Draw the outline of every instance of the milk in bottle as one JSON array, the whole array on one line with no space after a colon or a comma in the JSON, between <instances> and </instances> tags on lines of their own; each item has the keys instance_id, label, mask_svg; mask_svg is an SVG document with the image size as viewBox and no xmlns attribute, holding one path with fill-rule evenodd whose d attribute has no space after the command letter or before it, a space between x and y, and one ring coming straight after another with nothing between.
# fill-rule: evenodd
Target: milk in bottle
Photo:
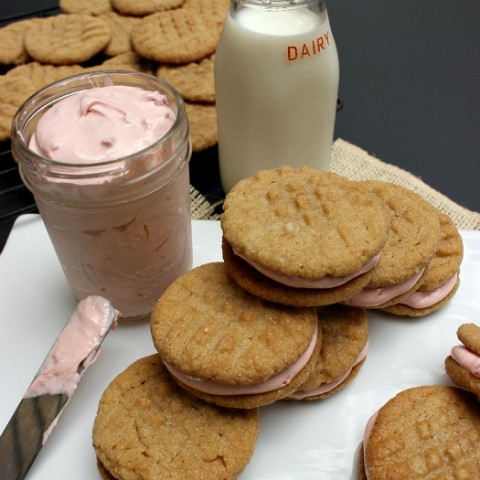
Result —
<instances>
[{"instance_id":1,"label":"milk in bottle","mask_svg":"<svg viewBox=\"0 0 480 480\"><path fill-rule=\"evenodd\" d=\"M219 160L222 185L227 193L238 180L264 168L272 168L279 165L308 166L329 170L335 118L339 78L338 56L324 0L263 0L233 0L217 49L215 63L215 84L218 122Z\"/></svg>"}]
</instances>

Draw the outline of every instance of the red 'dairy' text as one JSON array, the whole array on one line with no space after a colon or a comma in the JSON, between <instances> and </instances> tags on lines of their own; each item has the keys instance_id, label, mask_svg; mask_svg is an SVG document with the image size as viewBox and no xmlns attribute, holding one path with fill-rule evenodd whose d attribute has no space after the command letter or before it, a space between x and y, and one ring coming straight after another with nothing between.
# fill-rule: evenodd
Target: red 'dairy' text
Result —
<instances>
[{"instance_id":1,"label":"red 'dairy' text","mask_svg":"<svg viewBox=\"0 0 480 480\"><path fill-rule=\"evenodd\" d=\"M319 54L324 50L330 45L329 37L329 33L327 30L325 33L319 36L314 39L309 43L305 43L296 45L289 45L287 48L287 57L289 61L299 60L313 56Z\"/></svg>"}]
</instances>

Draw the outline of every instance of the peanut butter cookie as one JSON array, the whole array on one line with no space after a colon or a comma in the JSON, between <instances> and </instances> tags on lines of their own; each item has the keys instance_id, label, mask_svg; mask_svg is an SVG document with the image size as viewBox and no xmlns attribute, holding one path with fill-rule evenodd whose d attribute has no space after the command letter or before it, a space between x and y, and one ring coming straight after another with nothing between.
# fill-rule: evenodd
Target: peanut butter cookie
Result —
<instances>
[{"instance_id":1,"label":"peanut butter cookie","mask_svg":"<svg viewBox=\"0 0 480 480\"><path fill-rule=\"evenodd\" d=\"M32 26L36 20L34 18L25 20L13 22L1 28L0 29L0 64L21 64L27 62L29 58L24 46L24 40L26 33Z\"/></svg>"},{"instance_id":2,"label":"peanut butter cookie","mask_svg":"<svg viewBox=\"0 0 480 480\"><path fill-rule=\"evenodd\" d=\"M158 355L152 355L136 361L116 377L105 390L100 400L93 428L93 445L97 456L99 468L103 478L122 480L136 479L190 480L194 478L202 478L214 480L227 480L236 478L248 463L254 450L258 432L258 409L244 410L221 409L185 393L171 378Z\"/></svg>"},{"instance_id":3,"label":"peanut butter cookie","mask_svg":"<svg viewBox=\"0 0 480 480\"><path fill-rule=\"evenodd\" d=\"M151 331L154 344L166 366L182 387L198 397L221 406L240 408L251 408L269 404L286 397L305 381L316 361L316 356L321 344L321 332L318 328L318 319L314 308L294 308L282 307L262 300L241 289L228 275L222 262L214 262L198 267L180 277L165 292L155 306L151 319Z\"/></svg>"},{"instance_id":4,"label":"peanut butter cookie","mask_svg":"<svg viewBox=\"0 0 480 480\"><path fill-rule=\"evenodd\" d=\"M72 14L84 14L98 16L112 11L112 6L110 0L84 0L80 1L76 0L60 0L59 5L60 9L65 13Z\"/></svg>"},{"instance_id":5,"label":"peanut butter cookie","mask_svg":"<svg viewBox=\"0 0 480 480\"><path fill-rule=\"evenodd\" d=\"M160 65L156 72L157 76L170 83L176 88L184 99L191 102L202 102L215 103L214 68L214 54L198 62L194 62L184 65Z\"/></svg>"},{"instance_id":6,"label":"peanut butter cookie","mask_svg":"<svg viewBox=\"0 0 480 480\"><path fill-rule=\"evenodd\" d=\"M110 41L111 37L110 29L107 23L99 18L83 14L60 14L55 16L40 19L35 22L25 35L25 49L32 58L38 62L57 65L67 65L85 62L104 49Z\"/></svg>"},{"instance_id":7,"label":"peanut butter cookie","mask_svg":"<svg viewBox=\"0 0 480 480\"><path fill-rule=\"evenodd\" d=\"M181 64L198 61L214 53L220 36L221 27L213 16L207 14L203 15L191 8L185 7L157 13L143 17L140 23L135 26L131 33L132 44L135 51L146 58L164 63Z\"/></svg>"},{"instance_id":8,"label":"peanut butter cookie","mask_svg":"<svg viewBox=\"0 0 480 480\"><path fill-rule=\"evenodd\" d=\"M365 467L362 478L373 480L391 478L398 480L476 479L480 477L480 411L477 399L468 392L457 388L442 386L421 386L402 391L384 405L372 419L366 429L364 444L364 455L361 462Z\"/></svg>"},{"instance_id":9,"label":"peanut butter cookie","mask_svg":"<svg viewBox=\"0 0 480 480\"><path fill-rule=\"evenodd\" d=\"M22 65L17 66L8 71L6 75L8 77L24 76L24 77L29 79L37 91L51 83L64 79L72 75L82 73L83 67L79 65L54 65L42 64L38 62L29 62Z\"/></svg>"},{"instance_id":10,"label":"peanut butter cookie","mask_svg":"<svg viewBox=\"0 0 480 480\"><path fill-rule=\"evenodd\" d=\"M109 12L99 17L109 25L111 33L111 39L103 51L107 56L112 57L121 54L133 51L130 35L133 28L140 20L138 17L122 15L115 12Z\"/></svg>"},{"instance_id":11,"label":"peanut butter cookie","mask_svg":"<svg viewBox=\"0 0 480 480\"><path fill-rule=\"evenodd\" d=\"M195 153L206 149L216 144L218 140L217 122L216 109L214 104L208 104L185 102L186 113L189 121L190 131L192 142L192 149Z\"/></svg>"},{"instance_id":12,"label":"peanut butter cookie","mask_svg":"<svg viewBox=\"0 0 480 480\"><path fill-rule=\"evenodd\" d=\"M378 263L372 270L372 278L364 290L346 302L347 304L364 308L383 308L398 303L418 289L422 282L430 261L434 256L440 240L440 223L438 215L432 211L432 207L418 195L404 188L388 182L371 180L359 182L382 199L390 210L392 219L388 239L382 250L382 254Z\"/></svg>"},{"instance_id":13,"label":"peanut butter cookie","mask_svg":"<svg viewBox=\"0 0 480 480\"><path fill-rule=\"evenodd\" d=\"M230 274L244 288L252 293L270 301L297 306L319 306L338 303L361 291L370 280L369 276L387 239L389 228L390 218L382 200L361 185L333 173L307 168L280 167L272 170L265 170L239 182L226 196L221 222L224 237L223 246L224 259Z\"/></svg>"},{"instance_id":14,"label":"peanut butter cookie","mask_svg":"<svg viewBox=\"0 0 480 480\"><path fill-rule=\"evenodd\" d=\"M456 332L461 344L452 348L451 354L445 360L445 364L446 372L453 382L477 395L480 401L480 327L472 323L461 325Z\"/></svg>"},{"instance_id":15,"label":"peanut butter cookie","mask_svg":"<svg viewBox=\"0 0 480 480\"><path fill-rule=\"evenodd\" d=\"M316 365L306 382L299 387L289 398L299 400L315 400L329 397L343 388L355 377L365 361L368 349L368 318L365 310L356 308L335 305L327 307L319 307L317 311L322 331L322 346L318 356Z\"/></svg>"},{"instance_id":16,"label":"peanut butter cookie","mask_svg":"<svg viewBox=\"0 0 480 480\"><path fill-rule=\"evenodd\" d=\"M162 11L169 10L180 7L185 3L185 0L111 0L111 3L115 10L125 15L129 15L142 17Z\"/></svg>"},{"instance_id":17,"label":"peanut butter cookie","mask_svg":"<svg viewBox=\"0 0 480 480\"><path fill-rule=\"evenodd\" d=\"M31 95L36 92L36 88L28 78L23 76L0 76L0 141L4 141L10 138L12 122L17 111L21 104Z\"/></svg>"},{"instance_id":18,"label":"peanut butter cookie","mask_svg":"<svg viewBox=\"0 0 480 480\"><path fill-rule=\"evenodd\" d=\"M463 256L463 242L461 236L452 220L446 215L436 211L432 211L432 215L438 215L441 232L440 241L434 256L427 266L425 275L416 291L397 303L382 309L387 312L398 315L413 317L421 317L437 311L448 303L455 294L460 284L460 267Z\"/></svg>"}]
</instances>

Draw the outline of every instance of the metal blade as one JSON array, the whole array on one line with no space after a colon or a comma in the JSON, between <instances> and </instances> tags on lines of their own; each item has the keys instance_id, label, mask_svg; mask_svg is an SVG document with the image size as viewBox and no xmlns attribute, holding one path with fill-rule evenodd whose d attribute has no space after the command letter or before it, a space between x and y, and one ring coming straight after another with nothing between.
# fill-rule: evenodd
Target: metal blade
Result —
<instances>
[{"instance_id":1,"label":"metal blade","mask_svg":"<svg viewBox=\"0 0 480 480\"><path fill-rule=\"evenodd\" d=\"M23 480L40 450L47 440L51 430L55 427L57 418L73 394L86 370L95 361L103 341L111 328L116 326L120 314L106 298L93 294L80 301L50 350L26 393L18 406L0 438L0 480Z\"/></svg>"},{"instance_id":2,"label":"metal blade","mask_svg":"<svg viewBox=\"0 0 480 480\"><path fill-rule=\"evenodd\" d=\"M60 413L70 398L65 394L57 394L55 395L42 395L35 397L22 399L6 427L0 438L0 480L23 480L44 443L44 435Z\"/></svg>"}]
</instances>

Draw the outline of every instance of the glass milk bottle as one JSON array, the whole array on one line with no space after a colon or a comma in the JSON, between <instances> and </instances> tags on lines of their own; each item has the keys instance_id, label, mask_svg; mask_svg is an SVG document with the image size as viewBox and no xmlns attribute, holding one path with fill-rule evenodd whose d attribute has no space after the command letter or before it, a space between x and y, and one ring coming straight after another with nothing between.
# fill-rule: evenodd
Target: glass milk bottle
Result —
<instances>
[{"instance_id":1,"label":"glass milk bottle","mask_svg":"<svg viewBox=\"0 0 480 480\"><path fill-rule=\"evenodd\" d=\"M231 0L231 5L217 49L215 61L215 80L218 123L219 164L222 184L227 193L237 181L261 169L283 165L308 166L325 170L329 169L336 111L339 77L338 56L324 0Z\"/></svg>"}]
</instances>

